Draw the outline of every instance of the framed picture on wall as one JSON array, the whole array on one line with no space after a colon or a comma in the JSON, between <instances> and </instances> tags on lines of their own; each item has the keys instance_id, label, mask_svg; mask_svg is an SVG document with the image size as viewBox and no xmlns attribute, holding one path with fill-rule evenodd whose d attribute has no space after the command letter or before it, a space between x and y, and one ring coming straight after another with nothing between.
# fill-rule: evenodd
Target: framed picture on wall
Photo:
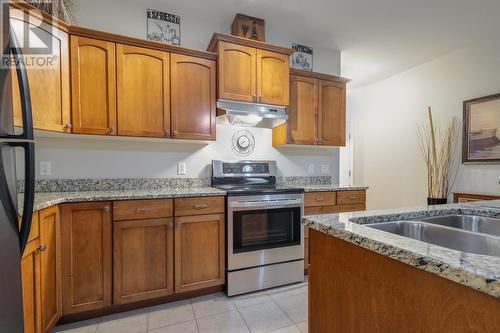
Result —
<instances>
[{"instance_id":1,"label":"framed picture on wall","mask_svg":"<svg viewBox=\"0 0 500 333\"><path fill-rule=\"evenodd\" d=\"M180 45L180 16L156 10L152 9L147 9L147 39L149 40L161 42L174 45Z\"/></svg>"},{"instance_id":2,"label":"framed picture on wall","mask_svg":"<svg viewBox=\"0 0 500 333\"><path fill-rule=\"evenodd\" d=\"M488 96L470 100L464 102L463 123L463 154L462 163L476 164L491 163L500 164L500 94Z\"/></svg>"}]
</instances>

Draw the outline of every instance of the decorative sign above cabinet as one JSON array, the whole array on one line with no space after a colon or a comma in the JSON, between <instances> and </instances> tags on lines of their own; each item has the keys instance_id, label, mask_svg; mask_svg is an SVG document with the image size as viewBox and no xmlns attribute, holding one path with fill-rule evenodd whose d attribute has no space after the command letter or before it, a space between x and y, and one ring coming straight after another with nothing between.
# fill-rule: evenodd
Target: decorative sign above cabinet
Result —
<instances>
[{"instance_id":1,"label":"decorative sign above cabinet","mask_svg":"<svg viewBox=\"0 0 500 333\"><path fill-rule=\"evenodd\" d=\"M152 9L147 9L147 39L149 40L161 42L174 45L180 45L180 16L164 12L159 11Z\"/></svg>"}]
</instances>

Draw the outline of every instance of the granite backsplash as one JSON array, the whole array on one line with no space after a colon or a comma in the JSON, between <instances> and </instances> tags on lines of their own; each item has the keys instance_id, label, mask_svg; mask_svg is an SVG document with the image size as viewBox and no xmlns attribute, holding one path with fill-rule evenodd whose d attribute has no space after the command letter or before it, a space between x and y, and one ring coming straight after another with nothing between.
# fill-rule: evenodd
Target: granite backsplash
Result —
<instances>
[{"instance_id":1,"label":"granite backsplash","mask_svg":"<svg viewBox=\"0 0 500 333\"><path fill-rule=\"evenodd\" d=\"M211 178L118 178L116 179L54 179L36 180L35 185L35 192L71 192L94 191L108 191L131 190L157 190L175 188L204 187L211 185ZM326 185L331 184L332 176L294 176L292 177L277 177L277 183L282 184L299 186L304 185ZM19 180L17 185L20 193L24 193L24 180Z\"/></svg>"}]
</instances>

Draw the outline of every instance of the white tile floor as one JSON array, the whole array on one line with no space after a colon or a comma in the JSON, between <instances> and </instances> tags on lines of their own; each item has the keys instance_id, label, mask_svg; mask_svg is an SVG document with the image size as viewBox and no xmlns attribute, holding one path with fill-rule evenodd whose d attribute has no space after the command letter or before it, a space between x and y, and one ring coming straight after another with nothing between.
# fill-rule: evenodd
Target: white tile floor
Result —
<instances>
[{"instance_id":1,"label":"white tile floor","mask_svg":"<svg viewBox=\"0 0 500 333\"><path fill-rule=\"evenodd\" d=\"M57 327L55 332L78 333L226 333L270 332L275 333L302 333L307 332L307 282L278 288L260 292L229 298L220 293L200 297L104 317L87 321Z\"/></svg>"}]
</instances>

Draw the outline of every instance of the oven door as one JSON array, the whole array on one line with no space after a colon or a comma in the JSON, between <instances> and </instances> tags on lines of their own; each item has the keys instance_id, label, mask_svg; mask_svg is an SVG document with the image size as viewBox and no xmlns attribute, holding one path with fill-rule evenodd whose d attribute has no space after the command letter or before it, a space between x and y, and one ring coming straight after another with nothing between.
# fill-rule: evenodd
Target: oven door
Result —
<instances>
[{"instance_id":1,"label":"oven door","mask_svg":"<svg viewBox=\"0 0 500 333\"><path fill-rule=\"evenodd\" d=\"M303 239L303 227L301 221L303 213L303 194L288 194L286 195L273 195L228 197L228 270L233 270L295 260L300 260L304 258Z\"/></svg>"}]
</instances>

